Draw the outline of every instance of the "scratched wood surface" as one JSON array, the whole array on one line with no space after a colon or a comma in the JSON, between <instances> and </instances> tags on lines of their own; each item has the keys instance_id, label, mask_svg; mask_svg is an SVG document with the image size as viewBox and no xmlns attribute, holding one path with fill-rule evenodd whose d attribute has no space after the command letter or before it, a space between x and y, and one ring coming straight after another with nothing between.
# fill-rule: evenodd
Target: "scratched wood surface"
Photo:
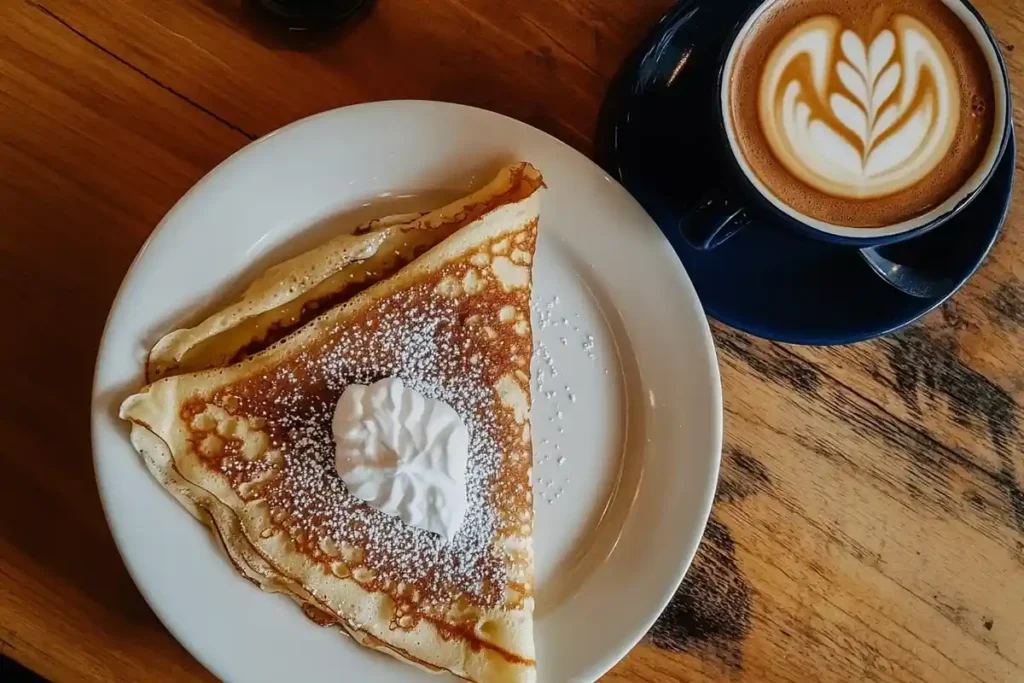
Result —
<instances>
[{"instance_id":1,"label":"scratched wood surface","mask_svg":"<svg viewBox=\"0 0 1024 683\"><path fill-rule=\"evenodd\" d=\"M0 281L6 322L0 344L0 650L56 681L199 681L213 678L172 639L148 609L120 562L104 521L93 481L88 436L88 402L95 351L107 309L132 256L167 209L204 173L250 140L306 114L355 102L391 98L445 99L486 107L528 121L588 153L605 87L623 58L670 3L606 0L381 0L365 19L328 40L295 39L256 25L240 0L7 0L0 4ZM1018 682L1024 680L1024 210L1019 183L1008 225L985 266L951 302L908 330L887 339L835 349L793 347L757 340L716 324L726 407L726 442L719 495L704 543L687 578L648 639L606 676L608 681L939 681ZM977 0L1005 49L1020 118L1024 95L1024 0Z\"/></svg>"}]
</instances>

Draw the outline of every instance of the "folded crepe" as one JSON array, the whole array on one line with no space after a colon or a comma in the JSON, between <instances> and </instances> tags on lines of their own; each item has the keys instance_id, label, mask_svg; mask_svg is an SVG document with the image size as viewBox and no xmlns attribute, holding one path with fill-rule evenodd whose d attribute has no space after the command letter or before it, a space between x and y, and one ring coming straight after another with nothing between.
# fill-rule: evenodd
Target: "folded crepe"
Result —
<instances>
[{"instance_id":1,"label":"folded crepe","mask_svg":"<svg viewBox=\"0 0 1024 683\"><path fill-rule=\"evenodd\" d=\"M300 327L322 311L389 277L414 259L458 230L500 206L525 198L537 190L542 182L539 174L529 164L521 163L503 169L490 183L472 194L426 214L402 214L374 220L360 226L351 234L343 234L318 247L271 268L248 286L239 299L191 328L173 331L158 341L149 354L146 373L148 383L170 375L230 365L264 349Z\"/></svg>"},{"instance_id":2,"label":"folded crepe","mask_svg":"<svg viewBox=\"0 0 1024 683\"><path fill-rule=\"evenodd\" d=\"M385 220L269 270L238 301L191 329L168 334L154 349L148 366L162 378L124 401L120 416L132 422L132 442L157 480L195 516L208 525L238 572L265 590L288 594L315 622L338 625L360 643L431 671L447 671L473 681L534 681L531 447L529 412L532 341L530 303L541 177L529 164L505 168L482 192L416 219ZM430 398L440 399L455 409L470 430L466 519L453 541L407 525L350 495L334 468L333 409L345 387L395 376ZM366 287L345 284L355 272L376 283ZM424 254L403 266L402 255L433 244Z\"/></svg>"}]
</instances>

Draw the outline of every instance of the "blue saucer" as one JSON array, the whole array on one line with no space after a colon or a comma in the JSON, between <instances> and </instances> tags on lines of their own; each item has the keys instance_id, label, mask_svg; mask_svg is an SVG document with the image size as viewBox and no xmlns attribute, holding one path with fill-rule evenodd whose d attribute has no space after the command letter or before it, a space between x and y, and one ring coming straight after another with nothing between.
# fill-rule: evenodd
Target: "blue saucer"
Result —
<instances>
[{"instance_id":1,"label":"blue saucer","mask_svg":"<svg viewBox=\"0 0 1024 683\"><path fill-rule=\"evenodd\" d=\"M976 199L953 220L920 237L878 250L894 261L949 276L950 288L927 300L910 296L882 281L860 257L856 248L825 243L794 233L766 215L753 217L753 223L716 249L699 252L683 239L676 227L692 201L724 182L725 152L717 139L714 107L718 60L726 38L750 0L682 0L663 18L615 79L605 102L598 131L598 157L603 166L637 198L663 230L687 270L709 316L753 335L785 342L820 345L845 344L885 335L910 323L942 304L977 270L991 248L1005 220L1010 201L1016 148L1012 138L992 178Z\"/></svg>"}]
</instances>

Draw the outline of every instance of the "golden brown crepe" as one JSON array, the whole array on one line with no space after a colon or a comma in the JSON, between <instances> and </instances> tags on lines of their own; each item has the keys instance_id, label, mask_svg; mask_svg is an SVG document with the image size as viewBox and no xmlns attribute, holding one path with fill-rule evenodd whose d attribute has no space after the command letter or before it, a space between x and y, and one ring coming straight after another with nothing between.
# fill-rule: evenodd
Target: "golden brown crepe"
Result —
<instances>
[{"instance_id":1,"label":"golden brown crepe","mask_svg":"<svg viewBox=\"0 0 1024 683\"><path fill-rule=\"evenodd\" d=\"M524 164L509 168L463 208L405 233L458 224L441 242L407 266L313 318L280 341L232 366L217 366L249 345L223 340L264 339L268 323L302 324L293 304L336 274L375 257L342 241L312 257L298 257L298 268L317 277L294 277L283 266L256 282L242 299L192 330L169 334L152 353L163 375L182 371L181 361L212 369L166 376L125 400L120 414L132 423L132 441L159 482L211 529L240 573L264 589L288 594L318 623L337 623L359 642L430 670L445 670L473 681L534 681L531 447L529 414L532 337L529 312L541 179L534 168ZM341 391L351 383L367 384L387 376L400 376L407 385L453 406L470 428L469 513L455 540L449 543L375 510L348 494L333 468L332 413ZM303 290L286 301L279 290L291 287ZM389 227L376 228L376 238L385 244ZM212 354L193 352L213 338Z\"/></svg>"}]
</instances>

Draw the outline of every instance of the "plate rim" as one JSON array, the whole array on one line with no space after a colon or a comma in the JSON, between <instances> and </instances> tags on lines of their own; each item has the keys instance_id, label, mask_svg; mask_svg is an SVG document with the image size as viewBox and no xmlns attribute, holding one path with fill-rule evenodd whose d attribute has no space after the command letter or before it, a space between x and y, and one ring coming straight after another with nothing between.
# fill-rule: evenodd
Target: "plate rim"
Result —
<instances>
[{"instance_id":1,"label":"plate rim","mask_svg":"<svg viewBox=\"0 0 1024 683\"><path fill-rule=\"evenodd\" d=\"M114 495L104 483L101 468L102 449L98 432L104 427L101 423L110 409L103 402L103 388L100 384L104 357L112 332L111 324L128 291L143 258L155 241L167 228L177 210L194 194L200 193L215 177L236 164L246 155L276 136L348 110L377 108L429 106L457 110L466 110L528 128L544 137L563 153L576 156L593 166L620 188L627 201L632 202L656 228L657 223L621 183L592 159L554 136L527 123L487 109L449 102L417 99L397 99L361 103L325 110L294 121L245 144L208 171L175 201L152 230L131 262L110 305L97 349L90 400L90 442L95 480L105 519L122 562L143 598L162 624L199 664L222 679L229 680L226 674L187 633L172 625L172 620L134 564L108 503L108 496ZM724 412L720 369L716 347L707 316L700 315L698 327L704 346L710 391L708 402L713 423L709 429L712 453L708 465L708 482L703 486L701 499L697 502L700 512L700 533L683 546L682 561L675 564L672 581L666 583L656 599L657 607L649 612L642 628L637 628L633 638L625 639L621 648L594 658L585 678L596 680L629 654L646 635L672 599L688 571L706 532L719 482L724 434ZM690 277L659 228L658 233L689 289L686 293L703 309Z\"/></svg>"}]
</instances>

